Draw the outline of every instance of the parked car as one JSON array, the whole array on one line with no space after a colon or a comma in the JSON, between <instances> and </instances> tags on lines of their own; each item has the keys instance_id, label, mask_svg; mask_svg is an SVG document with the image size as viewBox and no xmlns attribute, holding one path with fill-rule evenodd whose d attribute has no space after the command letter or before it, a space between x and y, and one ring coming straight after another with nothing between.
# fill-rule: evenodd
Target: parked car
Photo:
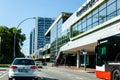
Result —
<instances>
[{"instance_id":1,"label":"parked car","mask_svg":"<svg viewBox=\"0 0 120 80\"><path fill-rule=\"evenodd\" d=\"M47 63L45 62L43 62L43 66L47 66Z\"/></svg>"},{"instance_id":2,"label":"parked car","mask_svg":"<svg viewBox=\"0 0 120 80\"><path fill-rule=\"evenodd\" d=\"M38 68L42 68L42 62L40 61L35 61L36 64Z\"/></svg>"},{"instance_id":3,"label":"parked car","mask_svg":"<svg viewBox=\"0 0 120 80\"><path fill-rule=\"evenodd\" d=\"M34 60L33 59L25 58L15 58L9 69L9 80L13 80L14 78L17 79L18 78L22 80L23 79L27 79L38 80L38 69L36 65L35 64Z\"/></svg>"}]
</instances>

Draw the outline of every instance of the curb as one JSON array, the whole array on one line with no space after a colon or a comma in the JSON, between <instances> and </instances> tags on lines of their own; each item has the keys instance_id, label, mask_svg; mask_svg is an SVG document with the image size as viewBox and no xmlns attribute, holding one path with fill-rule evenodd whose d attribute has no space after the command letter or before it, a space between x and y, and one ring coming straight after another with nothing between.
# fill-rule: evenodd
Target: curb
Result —
<instances>
[{"instance_id":1,"label":"curb","mask_svg":"<svg viewBox=\"0 0 120 80\"><path fill-rule=\"evenodd\" d=\"M58 66L58 68L65 68L71 70L80 71L84 71L88 73L95 73L97 71L95 69L87 68L86 67L86 71L83 67L81 68L72 67L64 66Z\"/></svg>"}]
</instances>

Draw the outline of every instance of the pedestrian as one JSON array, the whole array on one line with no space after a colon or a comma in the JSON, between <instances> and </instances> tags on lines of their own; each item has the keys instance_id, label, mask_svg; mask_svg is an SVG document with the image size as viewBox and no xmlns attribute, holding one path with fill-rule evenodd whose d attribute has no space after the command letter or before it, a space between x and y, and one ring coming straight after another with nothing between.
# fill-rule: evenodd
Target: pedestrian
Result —
<instances>
[{"instance_id":1,"label":"pedestrian","mask_svg":"<svg viewBox=\"0 0 120 80\"><path fill-rule=\"evenodd\" d=\"M58 66L58 62L56 60L55 65L57 68Z\"/></svg>"}]
</instances>

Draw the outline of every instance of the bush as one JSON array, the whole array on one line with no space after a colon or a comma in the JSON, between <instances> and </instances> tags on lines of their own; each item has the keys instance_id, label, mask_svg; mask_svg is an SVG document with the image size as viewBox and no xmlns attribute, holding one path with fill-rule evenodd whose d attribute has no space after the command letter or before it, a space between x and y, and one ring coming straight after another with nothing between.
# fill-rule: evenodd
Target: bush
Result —
<instances>
[{"instance_id":1,"label":"bush","mask_svg":"<svg viewBox=\"0 0 120 80\"><path fill-rule=\"evenodd\" d=\"M11 65L9 64L0 64L0 67L9 67Z\"/></svg>"}]
</instances>

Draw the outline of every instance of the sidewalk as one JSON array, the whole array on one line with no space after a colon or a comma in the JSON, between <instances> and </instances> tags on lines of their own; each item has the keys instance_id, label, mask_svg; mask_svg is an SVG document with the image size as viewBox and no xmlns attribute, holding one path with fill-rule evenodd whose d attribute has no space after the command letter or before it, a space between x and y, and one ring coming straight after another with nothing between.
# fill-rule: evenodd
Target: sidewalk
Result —
<instances>
[{"instance_id":1,"label":"sidewalk","mask_svg":"<svg viewBox=\"0 0 120 80\"><path fill-rule=\"evenodd\" d=\"M8 68L6 67L7 68L1 67L0 68L0 77L4 74L8 72Z\"/></svg>"},{"instance_id":2,"label":"sidewalk","mask_svg":"<svg viewBox=\"0 0 120 80\"><path fill-rule=\"evenodd\" d=\"M10 67L0 67L0 71L7 71L9 68Z\"/></svg>"},{"instance_id":3,"label":"sidewalk","mask_svg":"<svg viewBox=\"0 0 120 80\"><path fill-rule=\"evenodd\" d=\"M86 71L85 70L85 68L83 67L78 68L73 66L58 66L58 68L64 68L68 69L73 70L85 71L85 72L89 73L95 73L95 69L90 68L86 68Z\"/></svg>"}]
</instances>

